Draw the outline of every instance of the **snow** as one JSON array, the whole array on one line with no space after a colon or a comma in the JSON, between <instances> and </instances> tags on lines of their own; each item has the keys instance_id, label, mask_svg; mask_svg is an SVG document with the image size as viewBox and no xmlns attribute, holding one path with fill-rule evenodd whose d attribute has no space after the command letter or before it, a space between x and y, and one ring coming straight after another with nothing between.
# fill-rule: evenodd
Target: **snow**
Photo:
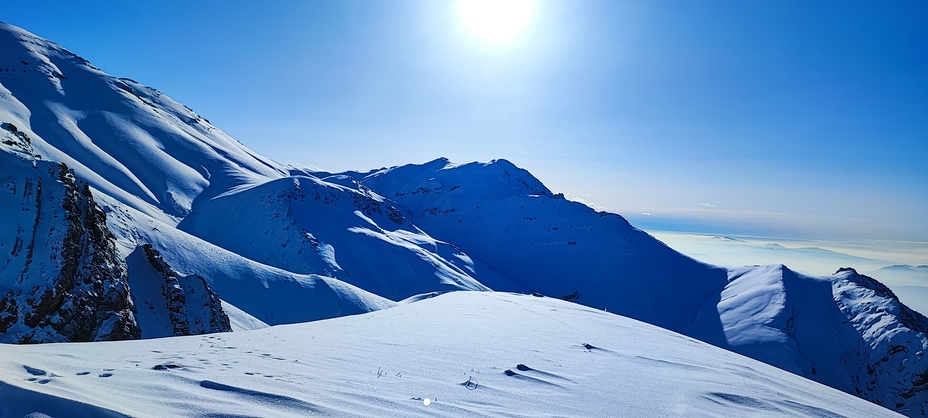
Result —
<instances>
[{"instance_id":1,"label":"snow","mask_svg":"<svg viewBox=\"0 0 928 418\"><path fill-rule=\"evenodd\" d=\"M454 292L389 309L362 315L241 332L123 342L0 347L0 410L5 417L37 413L52 416L307 416L739 416L894 416L893 412L857 398L750 359L644 323L556 299L492 292Z\"/></svg>"},{"instance_id":2,"label":"snow","mask_svg":"<svg viewBox=\"0 0 928 418\"><path fill-rule=\"evenodd\" d=\"M140 245L147 243L153 245L173 268L183 274L197 274L205 278L214 291L218 293L225 303L233 305L262 323L275 324L302 322L367 312L392 306L393 302L332 278L313 274L298 274L254 261L183 232L103 195L99 199L108 212L107 222L118 238L117 243L121 244L123 253L127 257ZM146 269L129 262L130 281Z\"/></svg>"},{"instance_id":3,"label":"snow","mask_svg":"<svg viewBox=\"0 0 928 418\"><path fill-rule=\"evenodd\" d=\"M229 318L233 333L236 332L254 330L268 327L269 325L261 321L244 311L227 302L222 301L222 308Z\"/></svg>"},{"instance_id":4,"label":"snow","mask_svg":"<svg viewBox=\"0 0 928 418\"><path fill-rule=\"evenodd\" d=\"M345 182L356 189L307 176L276 179L249 187L226 192L209 199L199 198L194 202L194 211L178 225L181 230L254 261L296 273L324 275L348 283L392 300L398 300L420 293L448 289L489 290L466 271L467 263L452 255L461 252L433 238L409 222L401 210L378 195L350 182Z\"/></svg>"},{"instance_id":5,"label":"snow","mask_svg":"<svg viewBox=\"0 0 928 418\"><path fill-rule=\"evenodd\" d=\"M884 405L908 410L907 415L924 415L928 397L924 389L926 381L919 383L928 365L922 355L928 348L925 332L928 327L928 319L903 306L886 287L851 270L843 270L832 276L816 277L796 273L782 265L744 267L730 270L729 283L721 293L721 299L716 306L706 306L696 323L697 328L703 320L710 323L721 322L724 338L719 339L696 333L698 338L852 394L865 394L867 398Z\"/></svg>"}]
</instances>

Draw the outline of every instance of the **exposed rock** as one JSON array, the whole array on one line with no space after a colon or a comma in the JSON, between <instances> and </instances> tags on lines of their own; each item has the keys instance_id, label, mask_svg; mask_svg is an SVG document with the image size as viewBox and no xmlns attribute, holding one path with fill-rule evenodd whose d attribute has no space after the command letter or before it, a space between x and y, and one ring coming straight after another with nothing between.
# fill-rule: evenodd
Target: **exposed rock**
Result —
<instances>
[{"instance_id":1,"label":"exposed rock","mask_svg":"<svg viewBox=\"0 0 928 418\"><path fill-rule=\"evenodd\" d=\"M174 335L189 335L231 331L230 319L222 309L220 297L211 289L206 279L197 274L185 275L174 270L163 258L158 251L149 244L144 244L140 248L149 264L159 274L155 277L161 278L160 288L169 323ZM148 299L147 304L160 303L162 299L158 298L157 302Z\"/></svg>"},{"instance_id":2,"label":"exposed rock","mask_svg":"<svg viewBox=\"0 0 928 418\"><path fill-rule=\"evenodd\" d=\"M19 209L18 217L31 220L32 229L18 228L13 239L13 247L0 270L0 291L4 291L0 303L0 341L10 343L71 342L134 339L139 338L140 334L128 288L126 267L115 246L115 238L106 226L106 215L96 203L88 185L75 177L65 165L18 158L13 154L4 154L0 172L5 177L4 184L11 193L3 193L0 202L11 209ZM32 176L10 178L8 171L25 171Z\"/></svg>"}]
</instances>

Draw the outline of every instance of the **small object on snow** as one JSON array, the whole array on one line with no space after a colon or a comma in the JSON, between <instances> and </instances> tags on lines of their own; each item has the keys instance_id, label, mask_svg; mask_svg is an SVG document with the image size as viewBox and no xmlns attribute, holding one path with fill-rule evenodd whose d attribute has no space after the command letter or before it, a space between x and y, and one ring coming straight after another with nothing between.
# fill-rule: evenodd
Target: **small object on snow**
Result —
<instances>
[{"instance_id":1,"label":"small object on snow","mask_svg":"<svg viewBox=\"0 0 928 418\"><path fill-rule=\"evenodd\" d=\"M423 399L423 403L425 406L429 406L431 403L431 399L429 398L425 398Z\"/></svg>"}]
</instances>

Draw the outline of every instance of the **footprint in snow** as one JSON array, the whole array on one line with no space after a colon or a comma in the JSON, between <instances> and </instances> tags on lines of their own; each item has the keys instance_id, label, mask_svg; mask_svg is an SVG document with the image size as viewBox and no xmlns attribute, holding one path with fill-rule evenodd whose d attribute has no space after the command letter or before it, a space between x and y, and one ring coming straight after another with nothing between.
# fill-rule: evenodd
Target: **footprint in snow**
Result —
<instances>
[{"instance_id":1,"label":"footprint in snow","mask_svg":"<svg viewBox=\"0 0 928 418\"><path fill-rule=\"evenodd\" d=\"M43 376L47 374L48 373L44 370L24 365L23 367L25 371L32 375L37 376Z\"/></svg>"},{"instance_id":2,"label":"footprint in snow","mask_svg":"<svg viewBox=\"0 0 928 418\"><path fill-rule=\"evenodd\" d=\"M544 377L561 380L569 382L574 383L573 381L567 378L558 375L553 373L546 372L529 367L524 364L518 364L516 367L518 371L524 372L528 372L531 374L539 375Z\"/></svg>"},{"instance_id":3,"label":"footprint in snow","mask_svg":"<svg viewBox=\"0 0 928 418\"><path fill-rule=\"evenodd\" d=\"M615 352L608 349L603 348L595 346L592 345L587 343L582 343L584 344L580 344L581 347L587 350L587 352L594 352L599 351L607 353L615 354Z\"/></svg>"},{"instance_id":4,"label":"footprint in snow","mask_svg":"<svg viewBox=\"0 0 928 418\"><path fill-rule=\"evenodd\" d=\"M518 373L510 369L508 369L503 372L507 376L527 382L562 388L558 384L549 382L540 378L533 377L523 374ZM551 377L560 378L560 377L548 373L538 372L533 369L529 368L523 364L519 364L516 368L521 371L527 371L536 372L545 377Z\"/></svg>"},{"instance_id":5,"label":"footprint in snow","mask_svg":"<svg viewBox=\"0 0 928 418\"><path fill-rule=\"evenodd\" d=\"M470 376L468 380L459 384L469 390L476 390L479 386L478 381L474 380L472 376Z\"/></svg>"}]
</instances>

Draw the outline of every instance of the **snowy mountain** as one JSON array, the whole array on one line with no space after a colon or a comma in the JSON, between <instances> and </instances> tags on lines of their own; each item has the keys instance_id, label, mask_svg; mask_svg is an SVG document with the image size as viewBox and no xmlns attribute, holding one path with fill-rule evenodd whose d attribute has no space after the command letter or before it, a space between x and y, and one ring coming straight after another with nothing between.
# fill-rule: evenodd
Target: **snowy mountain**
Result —
<instances>
[{"instance_id":1,"label":"snowy mountain","mask_svg":"<svg viewBox=\"0 0 928 418\"><path fill-rule=\"evenodd\" d=\"M584 205L554 194L529 173L504 160L458 165L439 159L423 165L411 165L362 174L350 173L363 185L403 205L410 219L441 240L451 242L495 272L509 279L511 283L488 283L478 274L479 279L495 290L533 292L573 300L588 306L604 309L680 332L686 332L699 308L710 301L726 283L725 270L700 263L682 255L632 226L619 215L595 211Z\"/></svg>"},{"instance_id":2,"label":"snowy mountain","mask_svg":"<svg viewBox=\"0 0 928 418\"><path fill-rule=\"evenodd\" d=\"M0 217L0 342L98 341L245 331L242 336L170 338L187 347L174 364L147 353L175 342L153 341L113 344L157 364L176 385L163 381L145 387L112 383L120 379L74 383L53 369L70 367L52 360L60 346L41 347L32 363L16 363L27 352L4 345L5 371L34 375L21 381L0 379L37 403L80 402L92 416L104 409L135 415L155 409L143 400L126 410L113 401L122 392L184 391L193 399L217 397L253 405L278 401L304 413L310 400L291 382L276 383L271 393L248 381L269 359L251 356L278 338L308 347L303 332L328 340L339 330L379 327L369 338L352 333L352 353L321 350L310 354L279 346L296 360L323 367L330 385L355 358L386 359L375 352L404 350L406 362L430 360L419 376L436 376L458 366L451 350L489 370L507 354L546 349L548 366L569 364L576 373L553 373L519 358L481 387L496 390L517 381L523 389L460 393L446 414L506 412L505 393L522 400L509 412L546 411L529 405L540 394L586 394L597 408L617 408L603 396L618 388L636 393L626 378L608 384L609 374L628 374L619 362L650 353L639 347L664 347L657 357L635 362L634 376L661 369L720 385L711 393L680 389L687 380L663 375L654 390L682 390L679 407L698 405L722 415L759 412L807 413L871 411L839 394L810 395L826 389L738 357L671 332L680 333L747 356L913 416L928 415L927 319L904 306L884 285L848 269L828 277L807 277L780 266L759 266L728 270L691 260L631 225L621 216L595 210L551 192L539 180L506 160L456 165L445 159L366 172L328 173L284 165L257 155L184 106L132 80L112 77L58 45L10 25L0 24ZM397 382L386 397L371 396L366 385L350 389L369 400L356 404L339 395L319 408L332 414L406 414L410 387ZM194 367L196 345L220 340L251 349L224 366ZM438 325L442 319L453 333L470 332L475 340L453 345ZM548 298L520 297L489 292L432 296L452 290L534 293ZM606 356L594 365L568 359L572 352ZM639 415L674 411L668 403L642 407ZM371 312L375 314L287 327L270 327ZM615 347L601 352L578 344L601 340ZM748 377L760 386L742 388L732 376ZM302 364L291 378L310 379L313 374ZM423 335L416 327L428 319L433 335ZM98 363L107 358L89 351L79 354ZM192 377L183 373L220 373L223 377ZM670 330L662 332L623 317L642 321ZM770 394L771 381L778 382L779 400ZM102 395L87 395L83 385L101 390ZM582 414L568 401L564 413ZM23 387L30 379L47 385ZM596 409L603 415L615 415L616 410ZM479 328L489 317L497 324ZM712 380L723 369L726 378Z\"/></svg>"}]
</instances>

